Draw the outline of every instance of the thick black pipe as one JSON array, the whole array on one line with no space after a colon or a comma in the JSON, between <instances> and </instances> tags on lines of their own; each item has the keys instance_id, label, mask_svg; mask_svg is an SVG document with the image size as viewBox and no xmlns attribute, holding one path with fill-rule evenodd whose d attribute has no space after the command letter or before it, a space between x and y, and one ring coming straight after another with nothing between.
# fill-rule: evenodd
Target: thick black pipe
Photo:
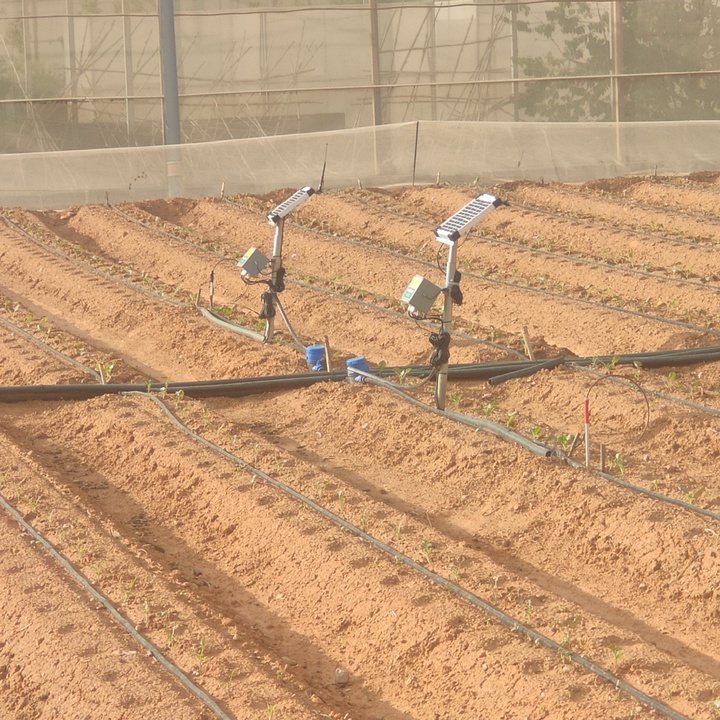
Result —
<instances>
[{"instance_id":1,"label":"thick black pipe","mask_svg":"<svg viewBox=\"0 0 720 720\"><path fill-rule=\"evenodd\" d=\"M490 377L487 382L491 385L497 385L509 380L528 376L543 369L551 369L565 363L564 358L556 358L542 362L537 362L532 366L519 369Z\"/></svg>"},{"instance_id":2,"label":"thick black pipe","mask_svg":"<svg viewBox=\"0 0 720 720\"><path fill-rule=\"evenodd\" d=\"M341 380L348 376L343 372L335 377L327 373L317 373L296 376L292 375L263 378L253 378L216 381L160 384L84 384L16 386L0 388L0 402L12 403L33 400L60 401L85 400L109 394L148 392L156 394L176 394L181 392L191 398L234 397L280 390L300 389L324 380Z\"/></svg>"},{"instance_id":3,"label":"thick black pipe","mask_svg":"<svg viewBox=\"0 0 720 720\"><path fill-rule=\"evenodd\" d=\"M268 392L299 389L324 381L340 381L348 378L345 369L329 372L312 372L275 376L167 383L35 385L0 387L0 402L10 403L37 400L85 400L104 395L128 392L177 393L181 392L191 398L237 397ZM651 367L674 366L707 362L720 361L720 346L685 350L583 358L570 357L536 361L524 360L449 365L449 378L456 380L488 380L510 374L516 377L523 377L542 369L564 364L587 366L595 364L640 365L646 368ZM421 366L410 366L408 374L415 376L427 376L432 370L431 365ZM392 377L400 370L404 372L407 368L383 368L376 371L379 376Z\"/></svg>"}]
</instances>

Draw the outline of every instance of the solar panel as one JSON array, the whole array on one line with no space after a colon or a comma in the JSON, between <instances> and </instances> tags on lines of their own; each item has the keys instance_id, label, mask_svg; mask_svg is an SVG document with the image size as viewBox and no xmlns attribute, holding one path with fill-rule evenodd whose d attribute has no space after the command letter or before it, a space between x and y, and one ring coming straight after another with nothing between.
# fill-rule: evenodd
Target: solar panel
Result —
<instances>
[{"instance_id":1,"label":"solar panel","mask_svg":"<svg viewBox=\"0 0 720 720\"><path fill-rule=\"evenodd\" d=\"M492 195L485 193L475 198L437 228L435 232L438 240L445 243L456 241L463 235L469 232L480 219L494 210L494 209L503 202Z\"/></svg>"},{"instance_id":2,"label":"solar panel","mask_svg":"<svg viewBox=\"0 0 720 720\"><path fill-rule=\"evenodd\" d=\"M292 210L310 197L315 192L312 187L307 186L295 192L291 197L290 197L280 204L267 215L268 219L271 223L276 224L279 219L283 218Z\"/></svg>"}]
</instances>

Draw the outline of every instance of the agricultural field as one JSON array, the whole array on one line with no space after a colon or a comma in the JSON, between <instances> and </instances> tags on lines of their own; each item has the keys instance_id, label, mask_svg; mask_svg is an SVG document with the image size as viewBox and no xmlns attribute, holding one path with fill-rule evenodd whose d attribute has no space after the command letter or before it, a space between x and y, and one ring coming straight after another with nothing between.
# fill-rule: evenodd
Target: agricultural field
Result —
<instances>
[{"instance_id":1,"label":"agricultural field","mask_svg":"<svg viewBox=\"0 0 720 720\"><path fill-rule=\"evenodd\" d=\"M618 178L575 185L533 183L345 189L314 193L284 222L284 285L270 343L235 330L264 331L259 314L267 284L243 281L237 262L251 245L271 256L274 230L266 215L293 192L82 206L59 211L1 210L0 239L0 579L0 717L21 720L135 719L372 720L720 718L720 174ZM435 228L483 192L505 201L457 242L462 303L454 306L445 410L438 410L433 380L423 382L439 323L409 317L400 297L416 273L442 286L448 247L435 240ZM324 344L331 372L309 372L303 347ZM374 378L350 382L345 375L346 359L365 356ZM87 396L58 392L55 385L88 386Z\"/></svg>"}]
</instances>

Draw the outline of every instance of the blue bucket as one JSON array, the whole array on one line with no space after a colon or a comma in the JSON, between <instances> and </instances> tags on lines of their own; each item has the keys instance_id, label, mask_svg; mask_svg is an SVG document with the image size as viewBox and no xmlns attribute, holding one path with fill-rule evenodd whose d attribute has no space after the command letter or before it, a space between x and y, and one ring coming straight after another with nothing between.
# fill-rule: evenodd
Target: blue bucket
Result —
<instances>
[{"instance_id":1,"label":"blue bucket","mask_svg":"<svg viewBox=\"0 0 720 720\"><path fill-rule=\"evenodd\" d=\"M325 371L326 369L325 346L321 344L317 344L306 347L306 358L308 369L315 372Z\"/></svg>"},{"instance_id":2,"label":"blue bucket","mask_svg":"<svg viewBox=\"0 0 720 720\"><path fill-rule=\"evenodd\" d=\"M365 380L365 377L354 372L355 369L365 372L369 372L370 369L365 357L354 357L356 358L351 358L346 361L347 373L348 379L353 382L361 382Z\"/></svg>"}]
</instances>

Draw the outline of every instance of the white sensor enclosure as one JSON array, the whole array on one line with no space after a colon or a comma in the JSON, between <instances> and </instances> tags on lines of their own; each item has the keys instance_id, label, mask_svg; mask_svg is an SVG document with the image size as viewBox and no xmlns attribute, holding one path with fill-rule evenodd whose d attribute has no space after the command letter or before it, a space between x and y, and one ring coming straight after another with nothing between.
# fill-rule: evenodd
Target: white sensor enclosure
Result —
<instances>
[{"instance_id":1,"label":"white sensor enclosure","mask_svg":"<svg viewBox=\"0 0 720 720\"><path fill-rule=\"evenodd\" d=\"M267 216L268 219L271 224L277 224L279 220L283 218L287 215L294 209L310 197L315 192L312 187L306 186L296 192L290 197L271 211Z\"/></svg>"},{"instance_id":2,"label":"white sensor enclosure","mask_svg":"<svg viewBox=\"0 0 720 720\"><path fill-rule=\"evenodd\" d=\"M254 247L250 247L243 257L237 263L241 270L241 276L252 278L257 277L268 263L269 259L259 250Z\"/></svg>"},{"instance_id":3,"label":"white sensor enclosure","mask_svg":"<svg viewBox=\"0 0 720 720\"><path fill-rule=\"evenodd\" d=\"M430 311L435 300L443 289L419 275L415 275L406 289L401 298L401 302L408 305L407 312L411 315L424 315Z\"/></svg>"},{"instance_id":4,"label":"white sensor enclosure","mask_svg":"<svg viewBox=\"0 0 720 720\"><path fill-rule=\"evenodd\" d=\"M494 196L486 193L475 198L436 229L436 239L440 242L447 244L455 242L463 235L469 232L479 220L494 210L502 202Z\"/></svg>"}]
</instances>

